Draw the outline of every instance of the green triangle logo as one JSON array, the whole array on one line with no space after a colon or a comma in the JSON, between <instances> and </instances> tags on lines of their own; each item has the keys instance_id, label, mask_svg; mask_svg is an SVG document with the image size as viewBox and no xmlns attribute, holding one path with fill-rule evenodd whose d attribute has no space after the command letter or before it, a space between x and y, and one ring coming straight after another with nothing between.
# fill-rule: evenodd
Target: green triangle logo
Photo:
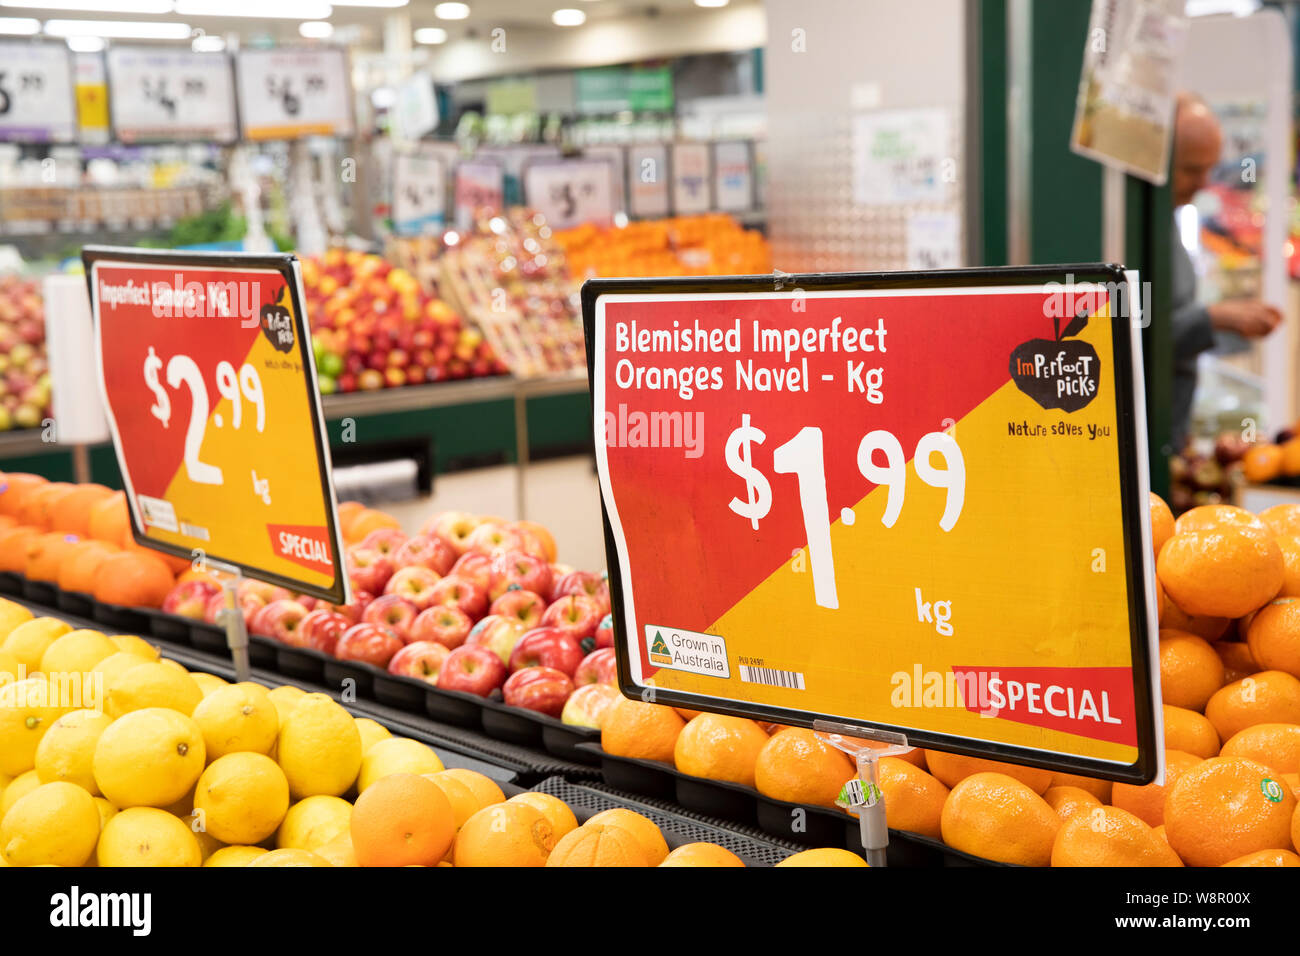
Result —
<instances>
[{"instance_id":1,"label":"green triangle logo","mask_svg":"<svg viewBox=\"0 0 1300 956\"><path fill-rule=\"evenodd\" d=\"M650 653L667 656L671 656L670 651L660 631L656 631L654 639L651 646Z\"/></svg>"}]
</instances>

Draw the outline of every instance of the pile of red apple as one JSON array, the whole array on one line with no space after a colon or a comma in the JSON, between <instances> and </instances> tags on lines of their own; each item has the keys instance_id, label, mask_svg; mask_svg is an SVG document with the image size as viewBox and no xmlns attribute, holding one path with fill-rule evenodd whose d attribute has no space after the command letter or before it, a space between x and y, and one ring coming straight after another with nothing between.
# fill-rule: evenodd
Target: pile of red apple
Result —
<instances>
[{"instance_id":1,"label":"pile of red apple","mask_svg":"<svg viewBox=\"0 0 1300 956\"><path fill-rule=\"evenodd\" d=\"M359 661L448 690L490 697L498 691L506 704L540 712L575 725L598 728L605 709L618 695L609 589L605 576L555 563L554 542L544 527L528 522L508 523L453 511L434 515L414 537L389 527L376 530L345 552L353 602L337 607L262 582L243 580L236 596L249 630L292 646L313 648L342 660ZM224 603L218 582L193 577L177 585L162 606L166 612L215 623Z\"/></svg>"},{"instance_id":2,"label":"pile of red apple","mask_svg":"<svg viewBox=\"0 0 1300 956\"><path fill-rule=\"evenodd\" d=\"M305 259L302 264L307 313L312 329L321 394L367 390L505 373L507 369L477 329L467 327L446 302L428 295L409 271L394 267L380 256L335 248L316 259Z\"/></svg>"},{"instance_id":3,"label":"pile of red apple","mask_svg":"<svg viewBox=\"0 0 1300 956\"><path fill-rule=\"evenodd\" d=\"M39 283L35 280L9 275L0 277L0 433L14 428L35 428L51 415L51 388L45 346L45 325L43 303Z\"/></svg>"}]
</instances>

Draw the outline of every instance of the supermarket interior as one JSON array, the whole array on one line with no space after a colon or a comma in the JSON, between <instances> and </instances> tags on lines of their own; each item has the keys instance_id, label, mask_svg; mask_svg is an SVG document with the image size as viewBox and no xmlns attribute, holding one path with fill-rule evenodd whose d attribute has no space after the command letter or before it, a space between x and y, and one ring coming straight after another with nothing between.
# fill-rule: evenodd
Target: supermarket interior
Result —
<instances>
[{"instance_id":1,"label":"supermarket interior","mask_svg":"<svg viewBox=\"0 0 1300 956\"><path fill-rule=\"evenodd\" d=\"M1300 0L0 0L0 867L1096 867L1300 867ZM93 925L75 899L52 903L51 926ZM1209 915L1259 924L1285 915L1260 903ZM1115 896L1096 918L1155 912Z\"/></svg>"}]
</instances>

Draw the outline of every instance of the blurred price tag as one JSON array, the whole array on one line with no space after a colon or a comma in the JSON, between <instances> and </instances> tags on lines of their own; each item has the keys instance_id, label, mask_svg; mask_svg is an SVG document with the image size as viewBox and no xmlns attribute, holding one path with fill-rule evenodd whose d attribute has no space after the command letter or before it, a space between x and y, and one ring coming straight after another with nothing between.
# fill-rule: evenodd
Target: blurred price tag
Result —
<instances>
[{"instance_id":1,"label":"blurred price tag","mask_svg":"<svg viewBox=\"0 0 1300 956\"><path fill-rule=\"evenodd\" d=\"M392 215L394 231L402 235L414 235L436 231L445 224L447 201L447 168L440 157L418 152L397 154L394 158L393 175Z\"/></svg>"},{"instance_id":2,"label":"blurred price tag","mask_svg":"<svg viewBox=\"0 0 1300 956\"><path fill-rule=\"evenodd\" d=\"M614 192L614 167L609 159L595 157L557 160L536 160L526 164L523 173L524 202L543 215L552 229L567 229L582 224L610 225L615 211Z\"/></svg>"},{"instance_id":3,"label":"blurred price tag","mask_svg":"<svg viewBox=\"0 0 1300 956\"><path fill-rule=\"evenodd\" d=\"M71 55L64 43L46 43L23 38L0 40L0 140L23 142L66 142L75 139L76 119Z\"/></svg>"},{"instance_id":4,"label":"blurred price tag","mask_svg":"<svg viewBox=\"0 0 1300 956\"><path fill-rule=\"evenodd\" d=\"M116 137L123 142L187 140L233 142L238 136L230 58L225 53L197 53L182 49L115 47L107 52L111 117Z\"/></svg>"},{"instance_id":5,"label":"blurred price tag","mask_svg":"<svg viewBox=\"0 0 1300 956\"><path fill-rule=\"evenodd\" d=\"M712 207L710 184L710 152L708 144L696 143L678 143L672 147L672 191L673 213L678 216L702 214L709 211Z\"/></svg>"},{"instance_id":6,"label":"blurred price tag","mask_svg":"<svg viewBox=\"0 0 1300 956\"><path fill-rule=\"evenodd\" d=\"M290 139L311 135L350 136L355 131L351 103L352 91L346 52L338 48L294 49L240 50L237 56L237 92L244 137L251 140Z\"/></svg>"}]
</instances>

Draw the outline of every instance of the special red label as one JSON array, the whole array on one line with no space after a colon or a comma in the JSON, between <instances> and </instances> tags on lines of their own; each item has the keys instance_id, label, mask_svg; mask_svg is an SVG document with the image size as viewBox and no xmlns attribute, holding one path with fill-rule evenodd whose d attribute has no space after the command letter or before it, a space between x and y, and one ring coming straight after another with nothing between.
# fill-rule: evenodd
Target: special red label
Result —
<instances>
[{"instance_id":1,"label":"special red label","mask_svg":"<svg viewBox=\"0 0 1300 956\"><path fill-rule=\"evenodd\" d=\"M327 530L324 526L287 525L268 525L272 548L276 555L305 567L325 573L331 573L333 568Z\"/></svg>"}]
</instances>

